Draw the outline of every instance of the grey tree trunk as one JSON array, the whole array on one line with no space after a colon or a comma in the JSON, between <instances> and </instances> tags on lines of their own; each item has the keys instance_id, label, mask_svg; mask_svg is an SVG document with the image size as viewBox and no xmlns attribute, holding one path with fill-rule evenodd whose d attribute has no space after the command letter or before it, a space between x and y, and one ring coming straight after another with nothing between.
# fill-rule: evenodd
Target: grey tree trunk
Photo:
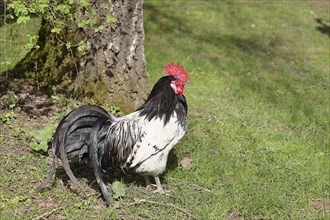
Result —
<instances>
[{"instance_id":1,"label":"grey tree trunk","mask_svg":"<svg viewBox=\"0 0 330 220\"><path fill-rule=\"evenodd\" d=\"M87 95L94 99L98 104L107 104L120 107L125 111L130 111L138 107L146 97L148 89L147 82L147 75L145 69L146 63L144 53L144 37L142 0L110 0L110 8L105 8L103 4L109 4L109 0L94 0L93 7L97 11L98 23L104 25L104 28L97 32L93 28L79 29L74 25L68 23L65 36L69 41L78 42L83 41L87 47L82 53L75 49L69 50L54 37L54 34L50 34L50 25L43 21L39 36L39 41L40 49L30 52L24 60L16 67L16 71L21 70L36 72L39 77L39 81L46 81L52 84L56 84L58 88L79 95ZM117 22L104 24L104 21L110 15L117 19ZM77 12L75 16L77 21L83 16L83 12Z\"/></svg>"},{"instance_id":2,"label":"grey tree trunk","mask_svg":"<svg viewBox=\"0 0 330 220\"><path fill-rule=\"evenodd\" d=\"M109 11L99 11L99 16L106 16L110 14L118 20L118 22L109 24L99 34L91 33L86 33L87 52L81 58L79 71L74 84L75 90L82 90L86 92L92 92L91 96L100 101L104 101L118 105L127 110L138 107L146 96L147 78L145 70L144 41L143 16L142 0L127 0L121 1L111 0ZM99 4L103 1L98 1Z\"/></svg>"}]
</instances>

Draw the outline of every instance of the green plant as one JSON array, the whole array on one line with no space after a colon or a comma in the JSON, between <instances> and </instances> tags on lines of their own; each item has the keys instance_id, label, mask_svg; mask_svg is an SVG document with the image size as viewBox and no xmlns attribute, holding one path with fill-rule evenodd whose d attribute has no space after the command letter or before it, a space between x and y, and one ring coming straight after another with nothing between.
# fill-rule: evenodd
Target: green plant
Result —
<instances>
[{"instance_id":1,"label":"green plant","mask_svg":"<svg viewBox=\"0 0 330 220\"><path fill-rule=\"evenodd\" d=\"M0 104L1 108L6 109L12 109L16 106L16 102L17 102L19 98L18 96L14 94L15 93L10 91L8 92L4 95L2 96L0 100Z\"/></svg>"},{"instance_id":2,"label":"green plant","mask_svg":"<svg viewBox=\"0 0 330 220\"><path fill-rule=\"evenodd\" d=\"M13 133L13 137L18 138L19 138L23 135L24 137L25 133L24 130L22 128L18 127L16 127L15 129L14 127Z\"/></svg>"},{"instance_id":3,"label":"green plant","mask_svg":"<svg viewBox=\"0 0 330 220\"><path fill-rule=\"evenodd\" d=\"M2 114L0 114L0 120L1 122L9 124L11 120L17 116L17 114L15 112L11 111L10 112Z\"/></svg>"},{"instance_id":4,"label":"green plant","mask_svg":"<svg viewBox=\"0 0 330 220\"><path fill-rule=\"evenodd\" d=\"M41 151L46 152L48 148L48 142L50 141L54 131L55 131L56 125L46 125L40 130L38 130L26 131L26 134L29 141L29 145L33 150L37 151Z\"/></svg>"},{"instance_id":5,"label":"green plant","mask_svg":"<svg viewBox=\"0 0 330 220\"><path fill-rule=\"evenodd\" d=\"M120 198L122 198L124 195L125 197L125 191L124 184L120 183L122 182L116 181L112 183L112 188L113 196L112 194L113 198L117 199Z\"/></svg>"},{"instance_id":6,"label":"green plant","mask_svg":"<svg viewBox=\"0 0 330 220\"><path fill-rule=\"evenodd\" d=\"M76 44L73 42L66 41L66 36L60 34L68 23L76 24L76 28L89 29L94 29L95 33L101 31L104 27L104 23L113 23L117 22L117 19L111 16L106 17L105 19L101 19L93 5L92 1L88 0L80 0L82 1L74 0L55 1L47 0L34 0L30 1L26 0L15 0L8 3L8 8L13 10L14 15L12 14L8 14L7 19L14 19L15 14L17 24L25 24L30 21L31 17L37 15L48 22L52 26L51 33L57 35L57 39L69 49L76 46L79 51L83 51L86 47L82 41ZM37 35L29 35L29 41L25 46L29 49L33 48L37 49L40 47L34 43L36 43ZM104 4L100 8L109 9L109 4L102 3Z\"/></svg>"},{"instance_id":7,"label":"green plant","mask_svg":"<svg viewBox=\"0 0 330 220\"><path fill-rule=\"evenodd\" d=\"M119 116L124 116L125 114L121 109L120 107L116 106L110 106L106 105L105 108L111 113L115 115L121 117Z\"/></svg>"},{"instance_id":8,"label":"green plant","mask_svg":"<svg viewBox=\"0 0 330 220\"><path fill-rule=\"evenodd\" d=\"M5 109L14 109L19 101L19 100L24 99L26 98L28 94L24 93L17 95L13 92L12 91L8 91L7 93L3 95L0 99L0 108Z\"/></svg>"}]
</instances>

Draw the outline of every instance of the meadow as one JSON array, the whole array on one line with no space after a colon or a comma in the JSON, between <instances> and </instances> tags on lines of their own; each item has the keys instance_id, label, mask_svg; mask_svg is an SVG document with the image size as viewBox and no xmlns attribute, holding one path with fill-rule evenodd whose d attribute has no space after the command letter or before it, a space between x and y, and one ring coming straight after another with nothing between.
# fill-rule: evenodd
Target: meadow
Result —
<instances>
[{"instance_id":1,"label":"meadow","mask_svg":"<svg viewBox=\"0 0 330 220\"><path fill-rule=\"evenodd\" d=\"M78 175L85 186L90 188L90 196L83 198L64 180L57 178L51 187L39 192L34 191L35 186L45 178L50 159L28 149L26 138L22 138L25 129L37 129L42 124L57 123L60 115L78 100L61 99L62 108L55 109L54 117L31 117L27 120L16 111L8 124L0 123L0 219L219 219L330 219L330 162L329 123L330 23L329 19L330 5L328 1L183 1L145 1L144 3L145 52L151 87L164 73L162 67L171 61L180 62L189 73L189 82L186 88L186 95L189 109L187 134L171 153L167 171L162 178L165 188L171 191L168 195L158 195L146 192L142 181L133 175L118 175L119 180L125 185L125 196L108 209L98 195L97 184L84 175ZM80 174L89 170L87 166L78 170ZM4 37L2 25L0 29L0 39ZM19 45L11 45L11 51L16 50ZM64 171L59 169L58 174L65 176ZM5 70L4 65L0 65L0 72ZM7 114L3 109L0 116Z\"/></svg>"}]
</instances>

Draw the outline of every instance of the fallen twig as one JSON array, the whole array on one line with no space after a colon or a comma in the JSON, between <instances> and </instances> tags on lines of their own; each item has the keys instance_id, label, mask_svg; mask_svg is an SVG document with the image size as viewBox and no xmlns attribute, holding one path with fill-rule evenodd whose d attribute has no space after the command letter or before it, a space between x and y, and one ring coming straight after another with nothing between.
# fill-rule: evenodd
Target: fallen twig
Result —
<instances>
[{"instance_id":1,"label":"fallen twig","mask_svg":"<svg viewBox=\"0 0 330 220\"><path fill-rule=\"evenodd\" d=\"M46 218L48 217L55 212L64 208L65 207L67 206L61 206L56 208L55 208L41 215L34 218L33 219L33 220L37 220Z\"/></svg>"},{"instance_id":2,"label":"fallen twig","mask_svg":"<svg viewBox=\"0 0 330 220\"><path fill-rule=\"evenodd\" d=\"M173 204L169 203L161 203L154 201L152 201L144 199L140 199L140 200L127 204L131 206L136 205L138 205L143 203L156 204L156 205L170 207L180 211L189 217L193 219L200 219L197 217L188 210L177 206Z\"/></svg>"},{"instance_id":3,"label":"fallen twig","mask_svg":"<svg viewBox=\"0 0 330 220\"><path fill-rule=\"evenodd\" d=\"M190 185L189 183L189 187L190 187L199 191L202 191L211 193L212 191L208 189L203 187L196 184L191 183Z\"/></svg>"}]
</instances>

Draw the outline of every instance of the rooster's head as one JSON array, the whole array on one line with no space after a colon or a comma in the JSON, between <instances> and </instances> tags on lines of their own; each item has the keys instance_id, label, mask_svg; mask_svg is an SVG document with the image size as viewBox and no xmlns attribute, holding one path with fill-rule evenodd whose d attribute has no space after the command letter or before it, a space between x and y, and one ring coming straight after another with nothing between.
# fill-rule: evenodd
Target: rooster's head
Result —
<instances>
[{"instance_id":1,"label":"rooster's head","mask_svg":"<svg viewBox=\"0 0 330 220\"><path fill-rule=\"evenodd\" d=\"M182 95L183 94L185 90L184 87L188 80L188 74L179 63L175 65L173 61L172 63L167 65L168 66L164 66L164 69L169 75L174 77L174 79L171 83L171 86L176 94L178 95Z\"/></svg>"}]
</instances>

